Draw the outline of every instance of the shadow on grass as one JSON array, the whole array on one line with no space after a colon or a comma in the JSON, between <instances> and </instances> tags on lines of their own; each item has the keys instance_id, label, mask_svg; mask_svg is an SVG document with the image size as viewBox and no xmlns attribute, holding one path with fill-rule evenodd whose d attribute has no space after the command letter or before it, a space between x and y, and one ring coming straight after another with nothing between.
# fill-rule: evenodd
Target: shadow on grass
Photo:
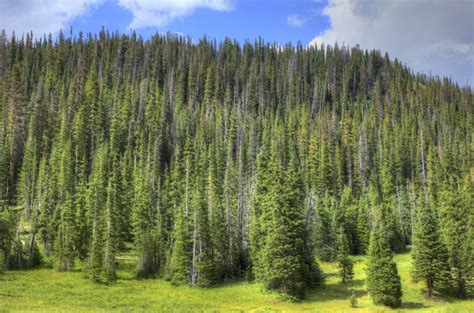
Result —
<instances>
[{"instance_id":1,"label":"shadow on grass","mask_svg":"<svg viewBox=\"0 0 474 313\"><path fill-rule=\"evenodd\" d=\"M417 309L428 308L431 307L424 304L425 303L412 302L402 302L401 308L408 309Z\"/></svg>"},{"instance_id":2,"label":"shadow on grass","mask_svg":"<svg viewBox=\"0 0 474 313\"><path fill-rule=\"evenodd\" d=\"M345 283L331 284L324 285L313 290L307 293L306 298L302 302L326 301L337 300L342 300L349 299L352 295L353 292L357 298L364 296L367 292L359 288L364 285L364 280L360 279L358 280L354 280Z\"/></svg>"}]
</instances>

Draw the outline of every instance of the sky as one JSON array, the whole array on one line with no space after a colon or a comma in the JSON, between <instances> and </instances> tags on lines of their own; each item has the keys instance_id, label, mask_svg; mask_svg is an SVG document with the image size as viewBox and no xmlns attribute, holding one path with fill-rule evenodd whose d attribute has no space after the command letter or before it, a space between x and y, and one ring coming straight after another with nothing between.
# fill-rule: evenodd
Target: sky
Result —
<instances>
[{"instance_id":1,"label":"sky","mask_svg":"<svg viewBox=\"0 0 474 313\"><path fill-rule=\"evenodd\" d=\"M300 42L305 45L335 44L353 46L357 44L364 49L377 49L408 65L412 70L435 76L447 76L462 85L474 85L474 0L0 0L0 28L11 34L14 30L17 36L32 31L37 36L47 33L57 34L61 28L68 34L72 27L73 33L83 32L97 33L103 26L111 31L129 33L134 30L145 38L157 33L172 32L191 37L196 41L204 36L220 40L228 37L242 42L260 37L267 41L282 44Z\"/></svg>"}]
</instances>

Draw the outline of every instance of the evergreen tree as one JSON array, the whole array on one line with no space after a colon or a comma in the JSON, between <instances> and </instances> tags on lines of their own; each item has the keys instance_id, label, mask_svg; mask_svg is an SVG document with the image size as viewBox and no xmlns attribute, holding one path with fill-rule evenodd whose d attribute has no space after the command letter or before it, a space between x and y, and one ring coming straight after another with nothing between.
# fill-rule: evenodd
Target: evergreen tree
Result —
<instances>
[{"instance_id":1,"label":"evergreen tree","mask_svg":"<svg viewBox=\"0 0 474 313\"><path fill-rule=\"evenodd\" d=\"M170 189L171 196L173 200L173 206L175 214L173 236L173 244L170 264L171 280L173 284L181 284L189 282L190 274L190 257L189 218L189 199L190 177L190 155L188 150L184 162L184 171L181 170L180 162L176 162L173 168L172 175L172 181L176 182ZM184 199L179 200L177 199L179 190L182 190L184 194Z\"/></svg>"},{"instance_id":2,"label":"evergreen tree","mask_svg":"<svg viewBox=\"0 0 474 313\"><path fill-rule=\"evenodd\" d=\"M32 132L31 131L26 143L24 155L22 165L19 176L18 189L18 202L22 204L26 212L26 216L29 217L31 216L33 209L33 204L35 197L35 183L37 167L36 150L36 142Z\"/></svg>"},{"instance_id":3,"label":"evergreen tree","mask_svg":"<svg viewBox=\"0 0 474 313\"><path fill-rule=\"evenodd\" d=\"M263 256L262 255L265 242L267 227L264 220L265 216L264 213L266 202L266 196L270 187L268 163L269 159L267 148L264 146L260 150L257 162L257 169L256 180L254 190L254 197L252 209L252 214L250 222L250 252L252 263L252 270L254 277L257 281L261 281L265 275L264 272Z\"/></svg>"},{"instance_id":4,"label":"evergreen tree","mask_svg":"<svg viewBox=\"0 0 474 313\"><path fill-rule=\"evenodd\" d=\"M215 281L215 266L212 252L213 250L211 238L211 232L209 220L209 215L205 190L202 186L205 186L205 174L206 170L207 156L203 146L196 146L195 151L199 151L196 155L196 162L195 179L191 196L191 204L193 212L193 224L192 247L191 280L191 284L195 284L201 286L208 286ZM197 141L196 144L202 144L201 141Z\"/></svg>"},{"instance_id":5,"label":"evergreen tree","mask_svg":"<svg viewBox=\"0 0 474 313\"><path fill-rule=\"evenodd\" d=\"M302 203L297 192L297 186L294 185L296 173L293 171L285 172L275 151L273 151L268 166L268 170L272 178L272 183L264 197L263 208L264 220L267 224L262 254L263 274L262 280L267 288L277 290L291 296L299 297L303 296L306 287L304 259L305 228ZM296 189L289 189L292 187Z\"/></svg>"},{"instance_id":6,"label":"evergreen tree","mask_svg":"<svg viewBox=\"0 0 474 313\"><path fill-rule=\"evenodd\" d=\"M140 277L154 277L158 272L160 267L159 250L159 243L156 231L156 205L153 200L153 191L150 179L150 166L142 161L135 165L134 178L134 186L135 190L134 194L133 203L132 223L134 231L134 238L135 244L140 255L140 260L137 269L137 275Z\"/></svg>"},{"instance_id":7,"label":"evergreen tree","mask_svg":"<svg viewBox=\"0 0 474 313\"><path fill-rule=\"evenodd\" d=\"M54 250L57 261L57 269L61 271L69 271L73 269L74 264L74 260L76 256L76 228L74 216L75 209L72 199L72 195L74 191L74 186L72 168L71 142L68 140L64 146L63 152L61 156L58 174L59 197L55 213L59 215L57 222L57 229L55 237L55 248Z\"/></svg>"},{"instance_id":8,"label":"evergreen tree","mask_svg":"<svg viewBox=\"0 0 474 313\"><path fill-rule=\"evenodd\" d=\"M74 267L74 262L76 254L74 249L75 239L74 232L75 234L74 223L73 206L69 192L67 192L63 204L60 208L61 214L57 233L55 241L55 254L57 262L56 267L59 271L71 271Z\"/></svg>"},{"instance_id":9,"label":"evergreen tree","mask_svg":"<svg viewBox=\"0 0 474 313\"><path fill-rule=\"evenodd\" d=\"M119 203L119 195L116 193L119 191L118 184L120 177L117 177L116 172L110 174L107 188L106 211L104 217L105 221L104 238L105 244L104 251L103 270L102 281L106 282L110 282L116 279L116 271L115 256L118 250L118 243L119 235L117 210Z\"/></svg>"},{"instance_id":10,"label":"evergreen tree","mask_svg":"<svg viewBox=\"0 0 474 313\"><path fill-rule=\"evenodd\" d=\"M359 200L358 204L357 221L357 226L358 250L357 252L361 254L367 254L370 240L371 223L370 225L371 217L370 207L369 200L369 195L363 195Z\"/></svg>"},{"instance_id":11,"label":"evergreen tree","mask_svg":"<svg viewBox=\"0 0 474 313\"><path fill-rule=\"evenodd\" d=\"M465 251L466 244L469 240L469 207L465 206L462 191L459 187L452 187L446 186L444 190L440 192L440 208L442 219L442 226L444 238L448 252L448 259L455 296L461 298L466 298L468 294L468 281L472 279L472 267L468 255L465 255Z\"/></svg>"},{"instance_id":12,"label":"evergreen tree","mask_svg":"<svg viewBox=\"0 0 474 313\"><path fill-rule=\"evenodd\" d=\"M393 307L399 307L401 304L402 292L400 278L395 262L393 260L392 252L390 248L385 228L380 220L374 224L371 234L368 257L367 272L367 284L368 290L375 304L381 304Z\"/></svg>"},{"instance_id":13,"label":"evergreen tree","mask_svg":"<svg viewBox=\"0 0 474 313\"><path fill-rule=\"evenodd\" d=\"M104 261L105 235L106 229L105 212L107 195L106 182L105 178L107 177L107 145L102 143L98 148L94 156L93 166L91 175L89 179L89 183L86 202L88 212L88 216L91 225L92 231L89 253L89 262L88 266L91 279L96 282L102 282L103 277Z\"/></svg>"},{"instance_id":14,"label":"evergreen tree","mask_svg":"<svg viewBox=\"0 0 474 313\"><path fill-rule=\"evenodd\" d=\"M438 222L437 214L429 204L419 208L416 220L412 251L413 265L412 277L416 280L423 280L426 285L426 296L431 297L434 291L439 291L448 286L449 282L449 271L447 250L442 240Z\"/></svg>"},{"instance_id":15,"label":"evergreen tree","mask_svg":"<svg viewBox=\"0 0 474 313\"><path fill-rule=\"evenodd\" d=\"M348 242L347 237L344 231L341 227L338 233L336 243L337 251L336 260L339 270L339 274L343 283L352 280L354 275L353 267L353 263L349 256L349 252L350 248Z\"/></svg>"},{"instance_id":16,"label":"evergreen tree","mask_svg":"<svg viewBox=\"0 0 474 313\"><path fill-rule=\"evenodd\" d=\"M472 214L472 206L466 206L469 202L469 195L463 192L463 186L461 170L461 165L455 152L456 144L447 147L444 157L442 161L444 173L444 178L440 183L442 189L438 194L442 233L448 252L448 259L452 280L454 295L459 298L466 298L468 295L469 284L472 284L472 265L470 258L470 250L466 244L469 240L470 225L470 221ZM433 170L433 174L439 172L439 169Z\"/></svg>"}]
</instances>

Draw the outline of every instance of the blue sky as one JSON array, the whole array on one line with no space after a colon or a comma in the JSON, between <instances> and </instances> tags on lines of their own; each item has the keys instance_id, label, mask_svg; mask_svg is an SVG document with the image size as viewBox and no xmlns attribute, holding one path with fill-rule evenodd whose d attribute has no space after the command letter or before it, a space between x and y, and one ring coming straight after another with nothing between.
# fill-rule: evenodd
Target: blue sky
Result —
<instances>
[{"instance_id":1,"label":"blue sky","mask_svg":"<svg viewBox=\"0 0 474 313\"><path fill-rule=\"evenodd\" d=\"M318 2L311 0L274 0L270 1L244 0L233 3L232 9L223 11L204 8L199 8L190 14L174 19L164 27L160 28L152 26L146 26L138 29L137 32L146 38L158 32L170 31L190 36L194 39L198 39L206 35L212 38L221 39L228 37L242 42L247 39L252 41L260 36L267 41L282 43L301 41L304 45L308 43L317 35L329 27L329 18L323 14L323 9L328 3L324 1ZM110 30L116 30L120 32L129 32L129 26L133 19L133 13L114 1L107 1L100 4L85 14L74 19L70 23L75 33L79 31L96 33L104 25Z\"/></svg>"},{"instance_id":2,"label":"blue sky","mask_svg":"<svg viewBox=\"0 0 474 313\"><path fill-rule=\"evenodd\" d=\"M158 32L164 33L169 31L192 37L196 41L205 35L219 40L228 37L242 42L260 37L267 41L283 44L291 41L294 45L299 41L305 45L320 44L358 45L364 49L377 49L406 64L414 71L437 76L448 76L461 85L474 85L474 0L238 0L0 0L0 28L10 34L14 31L18 35L31 31L38 36L47 33L57 34L61 28L68 34L71 27L76 35L79 31L96 33L104 26L111 31L128 33L133 29L146 38Z\"/></svg>"}]
</instances>

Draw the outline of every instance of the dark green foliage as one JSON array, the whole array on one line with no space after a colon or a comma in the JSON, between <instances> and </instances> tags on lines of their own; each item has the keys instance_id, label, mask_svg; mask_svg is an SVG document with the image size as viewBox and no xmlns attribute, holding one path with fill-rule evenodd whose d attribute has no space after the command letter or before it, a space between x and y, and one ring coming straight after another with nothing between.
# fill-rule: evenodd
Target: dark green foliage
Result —
<instances>
[{"instance_id":1,"label":"dark green foliage","mask_svg":"<svg viewBox=\"0 0 474 313\"><path fill-rule=\"evenodd\" d=\"M449 286L450 282L450 276L448 262L448 253L446 247L443 242L441 237L437 215L431 205L426 205L419 208L416 220L413 239L413 247L412 251L413 265L412 277L416 280L423 280L426 286L426 296L431 297L434 291L439 291Z\"/></svg>"},{"instance_id":2,"label":"dark green foliage","mask_svg":"<svg viewBox=\"0 0 474 313\"><path fill-rule=\"evenodd\" d=\"M262 254L262 260L264 272L262 280L268 288L275 289L287 294L295 296L301 296L305 287L303 246L305 241L304 224L304 219L302 215L302 207L297 198L295 199L291 192L297 191L291 189L290 180L292 177L285 178L286 174L276 156L272 156L269 165L268 171L272 181L268 191L265 195L264 200L263 210L266 232Z\"/></svg>"},{"instance_id":3,"label":"dark green foliage","mask_svg":"<svg viewBox=\"0 0 474 313\"><path fill-rule=\"evenodd\" d=\"M349 256L349 252L350 248L348 242L347 237L344 231L341 227L337 236L336 243L337 250L336 261L339 268L339 274L343 283L352 280L354 275L353 267L353 263Z\"/></svg>"},{"instance_id":4,"label":"dark green foliage","mask_svg":"<svg viewBox=\"0 0 474 313\"><path fill-rule=\"evenodd\" d=\"M181 284L189 281L190 269L190 243L188 222L189 220L189 196L190 174L190 163L189 156L188 154L184 162L184 170L183 172L179 162L176 162L173 168L171 181L175 182L169 190L170 194L170 202L175 213L174 221L174 229L173 233L174 243L172 249L170 264L169 266L170 278L173 284ZM179 198L184 196L184 201L177 201ZM184 182L184 184L180 184L177 182ZM183 196L180 191L181 191L185 194ZM181 186L185 188L180 189Z\"/></svg>"},{"instance_id":5,"label":"dark green foliage","mask_svg":"<svg viewBox=\"0 0 474 313\"><path fill-rule=\"evenodd\" d=\"M440 194L440 208L442 219L442 230L446 244L448 254L448 258L454 292L457 297L462 298L466 298L468 294L468 285L473 283L469 281L473 278L472 273L472 262L469 258L472 251L468 248L469 238L469 220L473 207L467 206L463 198L468 194L464 194L459 187L445 186L445 189Z\"/></svg>"},{"instance_id":6,"label":"dark green foliage","mask_svg":"<svg viewBox=\"0 0 474 313\"><path fill-rule=\"evenodd\" d=\"M96 282L102 282L104 266L106 241L106 226L108 221L105 220L107 196L107 185L106 181L107 173L107 149L106 145L101 145L94 156L93 167L88 186L86 203L88 215L88 222L91 227L91 238L89 254L89 261L88 268L91 279Z\"/></svg>"},{"instance_id":7,"label":"dark green foliage","mask_svg":"<svg viewBox=\"0 0 474 313\"><path fill-rule=\"evenodd\" d=\"M261 193L257 195L261 211L259 227L263 230L260 234L261 249L258 253L258 263L255 269L257 279L263 282L267 288L277 290L285 294L298 298L303 296L305 289L309 286L316 286L320 281L317 267L312 259L312 251L305 250L305 244L307 240L307 233L305 227L305 221L303 213L302 186L298 170L296 157L292 155L286 172L283 167L277 153L277 147L273 146L267 167L256 169L263 172L259 177L268 185L262 187ZM306 253L310 253L308 259Z\"/></svg>"},{"instance_id":8,"label":"dark green foliage","mask_svg":"<svg viewBox=\"0 0 474 313\"><path fill-rule=\"evenodd\" d=\"M390 249L389 242L387 237L386 230L381 222L377 222L374 226L371 233L370 243L368 256L369 256L367 267L367 286L374 303L381 304L391 307L400 307L402 295L401 283L396 264L393 260L392 253Z\"/></svg>"},{"instance_id":9,"label":"dark green foliage","mask_svg":"<svg viewBox=\"0 0 474 313\"><path fill-rule=\"evenodd\" d=\"M155 228L157 215L156 210L156 205L153 200L153 190L151 185L149 173L150 169L141 163L135 166L134 181L134 186L135 190L133 200L132 222L134 233L135 244L140 254L140 261L137 270L138 277L152 277L157 274L160 266L159 249L159 244Z\"/></svg>"},{"instance_id":10,"label":"dark green foliage","mask_svg":"<svg viewBox=\"0 0 474 313\"><path fill-rule=\"evenodd\" d=\"M61 212L60 215L58 229L55 239L55 245L54 249L56 258L56 268L60 271L68 271L72 270L74 266L75 252L74 248L75 240L75 231L73 209L70 193L67 193L62 206L58 208Z\"/></svg>"}]
</instances>

